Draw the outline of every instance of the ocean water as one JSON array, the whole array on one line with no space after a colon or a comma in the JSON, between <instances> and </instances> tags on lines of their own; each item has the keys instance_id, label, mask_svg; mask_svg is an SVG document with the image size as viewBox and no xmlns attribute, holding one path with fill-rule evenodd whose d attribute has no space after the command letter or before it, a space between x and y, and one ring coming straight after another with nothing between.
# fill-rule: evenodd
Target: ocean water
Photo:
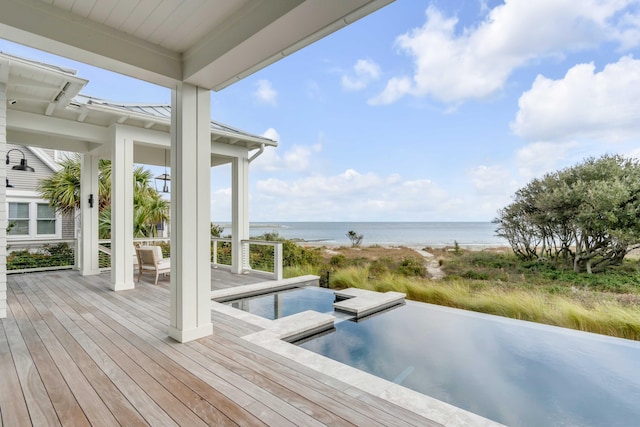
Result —
<instances>
[{"instance_id":1,"label":"ocean water","mask_svg":"<svg viewBox=\"0 0 640 427\"><path fill-rule=\"evenodd\" d=\"M251 223L249 232L252 237L261 235L267 232L276 232L282 237L289 239L297 239L315 244L334 245L350 245L350 240L345 235L351 230L364 236L362 245L367 246L371 245L421 247L429 246L434 247L453 246L455 241L462 247L470 248L479 247L508 246L507 241L495 235L495 224L488 222L274 222L270 223ZM231 232L230 228L225 228L223 235L227 235Z\"/></svg>"}]
</instances>

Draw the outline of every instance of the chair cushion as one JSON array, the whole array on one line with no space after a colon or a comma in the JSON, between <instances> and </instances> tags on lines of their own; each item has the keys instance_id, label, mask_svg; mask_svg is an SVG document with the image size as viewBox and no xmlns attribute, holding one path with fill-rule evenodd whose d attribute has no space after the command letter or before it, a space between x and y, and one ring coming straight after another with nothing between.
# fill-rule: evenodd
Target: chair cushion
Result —
<instances>
[{"instance_id":1,"label":"chair cushion","mask_svg":"<svg viewBox=\"0 0 640 427\"><path fill-rule=\"evenodd\" d=\"M150 249L154 250L154 254L157 262L158 261L163 260L163 256L161 247L159 246L154 245L152 246L140 246L140 249Z\"/></svg>"}]
</instances>

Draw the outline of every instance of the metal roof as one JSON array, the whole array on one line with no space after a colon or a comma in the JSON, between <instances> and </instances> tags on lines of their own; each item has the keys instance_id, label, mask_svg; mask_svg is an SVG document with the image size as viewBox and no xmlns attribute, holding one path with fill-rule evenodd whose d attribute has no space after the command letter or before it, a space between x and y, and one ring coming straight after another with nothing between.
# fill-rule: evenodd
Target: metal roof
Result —
<instances>
[{"instance_id":1,"label":"metal roof","mask_svg":"<svg viewBox=\"0 0 640 427\"><path fill-rule=\"evenodd\" d=\"M80 94L72 100L72 103L92 105L101 105L116 110L122 110L123 113L131 113L143 115L152 116L170 121L171 117L171 106L166 104L149 104L121 103L106 100L82 94ZM239 137L247 137L264 139L268 143L272 143L276 142L262 136L256 135L222 123L217 121L211 120L211 127L212 131L220 131L232 134L236 134Z\"/></svg>"}]
</instances>

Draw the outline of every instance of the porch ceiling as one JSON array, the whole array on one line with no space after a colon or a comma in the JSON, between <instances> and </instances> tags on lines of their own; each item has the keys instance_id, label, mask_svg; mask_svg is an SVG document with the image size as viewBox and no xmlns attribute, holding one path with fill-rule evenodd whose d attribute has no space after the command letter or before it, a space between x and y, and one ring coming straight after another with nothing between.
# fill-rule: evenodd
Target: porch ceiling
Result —
<instances>
[{"instance_id":1,"label":"porch ceiling","mask_svg":"<svg viewBox=\"0 0 640 427\"><path fill-rule=\"evenodd\" d=\"M214 90L219 90L380 8L394 0L120 0L0 0L0 37L9 40L164 86L170 87L180 81Z\"/></svg>"},{"instance_id":2,"label":"porch ceiling","mask_svg":"<svg viewBox=\"0 0 640 427\"><path fill-rule=\"evenodd\" d=\"M78 94L88 81L74 75L76 71L0 53L0 70L7 70L3 79L7 84L7 140L11 143L83 153L93 152L109 157L112 126L125 126L135 142L135 162L154 165L166 165L166 150L170 145L171 107L167 105L145 105L117 103ZM227 163L231 157L242 156L243 151L258 149L262 146L277 146L277 142L217 122L211 121L212 166Z\"/></svg>"}]
</instances>

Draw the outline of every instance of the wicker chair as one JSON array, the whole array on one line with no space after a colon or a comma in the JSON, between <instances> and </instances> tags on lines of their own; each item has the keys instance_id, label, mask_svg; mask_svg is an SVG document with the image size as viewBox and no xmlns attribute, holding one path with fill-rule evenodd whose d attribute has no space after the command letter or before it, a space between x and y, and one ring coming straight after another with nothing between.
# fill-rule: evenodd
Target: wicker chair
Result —
<instances>
[{"instance_id":1,"label":"wicker chair","mask_svg":"<svg viewBox=\"0 0 640 427\"><path fill-rule=\"evenodd\" d=\"M138 277L137 281L139 282L143 273L155 273L155 280L154 284L157 285L159 276L161 274L165 275L170 273L170 259L163 258L162 252L160 246L141 246L136 248L136 254L138 262Z\"/></svg>"}]
</instances>

